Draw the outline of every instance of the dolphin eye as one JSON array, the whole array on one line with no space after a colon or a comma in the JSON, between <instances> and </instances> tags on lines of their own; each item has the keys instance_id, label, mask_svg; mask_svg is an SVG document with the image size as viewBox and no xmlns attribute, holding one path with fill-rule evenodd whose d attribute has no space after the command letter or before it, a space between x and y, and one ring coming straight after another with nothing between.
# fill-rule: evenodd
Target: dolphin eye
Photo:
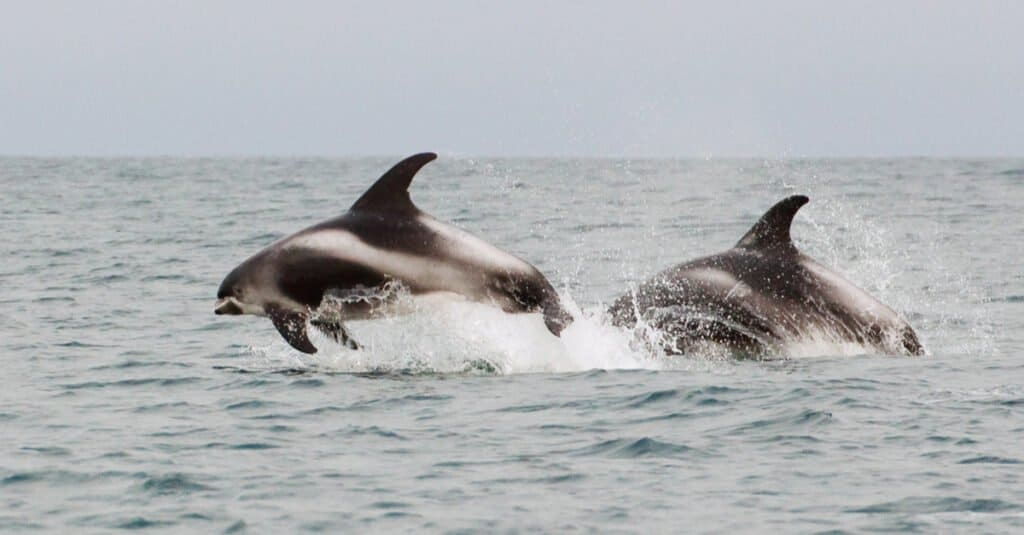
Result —
<instances>
[{"instance_id":1,"label":"dolphin eye","mask_svg":"<svg viewBox=\"0 0 1024 535\"><path fill-rule=\"evenodd\" d=\"M232 291L233 295L237 297L241 297L243 293L243 291L241 287L235 286L237 287L233 287Z\"/></svg>"}]
</instances>

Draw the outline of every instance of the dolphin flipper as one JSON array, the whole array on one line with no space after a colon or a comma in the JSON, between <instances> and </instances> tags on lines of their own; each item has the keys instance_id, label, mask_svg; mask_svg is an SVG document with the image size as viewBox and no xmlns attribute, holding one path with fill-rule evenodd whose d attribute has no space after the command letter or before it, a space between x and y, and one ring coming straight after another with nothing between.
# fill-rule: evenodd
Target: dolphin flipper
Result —
<instances>
[{"instance_id":1,"label":"dolphin flipper","mask_svg":"<svg viewBox=\"0 0 1024 535\"><path fill-rule=\"evenodd\" d=\"M336 342L351 349L356 350L361 349L361 345L352 338L340 321L334 320L326 320L317 318L309 322L320 331L332 338Z\"/></svg>"},{"instance_id":2,"label":"dolphin flipper","mask_svg":"<svg viewBox=\"0 0 1024 535\"><path fill-rule=\"evenodd\" d=\"M310 354L315 354L318 350L311 342L308 337L306 330L306 315L299 313L278 308L274 308L269 311L269 316L275 327L285 340L294 348L302 352Z\"/></svg>"}]
</instances>

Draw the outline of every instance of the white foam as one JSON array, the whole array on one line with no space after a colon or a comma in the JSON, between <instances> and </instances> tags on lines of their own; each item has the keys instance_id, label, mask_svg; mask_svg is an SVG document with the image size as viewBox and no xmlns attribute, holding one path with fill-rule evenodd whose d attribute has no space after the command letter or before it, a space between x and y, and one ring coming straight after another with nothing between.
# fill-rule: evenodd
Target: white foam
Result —
<instances>
[{"instance_id":1,"label":"white foam","mask_svg":"<svg viewBox=\"0 0 1024 535\"><path fill-rule=\"evenodd\" d=\"M405 294L404 313L372 320L346 322L347 331L364 347L356 351L342 347L313 328L309 329L310 338L320 351L313 355L302 355L277 339L268 346L251 347L250 352L257 360L251 364L261 369L305 369L334 372L491 373L507 374L576 372L597 369L659 369L665 366L666 360L648 344L637 343L632 331L611 326L605 319L602 305L591 311L582 310L568 295L563 295L563 303L576 319L558 338L547 329L540 314L508 314L493 306L460 299L445 299L443 295L430 295L425 298L412 298Z\"/></svg>"},{"instance_id":2,"label":"white foam","mask_svg":"<svg viewBox=\"0 0 1024 535\"><path fill-rule=\"evenodd\" d=\"M786 358L813 358L843 356L853 356L877 353L877 350L854 341L840 340L821 332L802 335L799 339L787 342L781 351Z\"/></svg>"},{"instance_id":3,"label":"white foam","mask_svg":"<svg viewBox=\"0 0 1024 535\"><path fill-rule=\"evenodd\" d=\"M313 335L313 342L323 350L313 357L318 368L326 367L340 371L407 370L427 372L454 373L478 370L500 374L570 372L597 369L633 369L658 367L658 360L633 348L630 333L605 324L600 317L583 311L566 299L577 320L557 337L548 331L540 314L508 314L495 307L464 300L433 298L426 300L415 300L411 313L374 321L350 322L347 326L352 336L365 347L355 351L341 348L318 334Z\"/></svg>"},{"instance_id":4,"label":"white foam","mask_svg":"<svg viewBox=\"0 0 1024 535\"><path fill-rule=\"evenodd\" d=\"M340 373L393 372L426 373L469 373L500 374L577 372L598 369L678 369L731 373L732 352L710 342L706 348L684 356L665 355L659 350L661 333L641 323L631 329L615 327L609 323L602 306L582 310L567 294L562 296L563 303L576 320L557 337L548 331L540 314L508 314L495 307L460 299L444 299L436 295L422 299L404 296L409 302L403 308L409 313L372 320L347 322L346 326L353 338L364 346L358 350L350 350L334 342L313 328L309 328L310 338L320 351L315 355L302 355L279 339L268 346L250 348L257 361L251 364L260 369L300 369ZM780 351L779 358L811 358L827 356L849 356L875 353L873 349L819 332L808 332L798 340L787 343Z\"/></svg>"}]
</instances>

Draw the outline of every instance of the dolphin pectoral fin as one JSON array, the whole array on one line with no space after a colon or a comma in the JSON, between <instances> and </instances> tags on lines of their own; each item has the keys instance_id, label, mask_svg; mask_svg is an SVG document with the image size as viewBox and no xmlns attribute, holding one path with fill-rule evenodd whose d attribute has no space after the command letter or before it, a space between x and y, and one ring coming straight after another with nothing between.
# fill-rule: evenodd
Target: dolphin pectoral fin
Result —
<instances>
[{"instance_id":1,"label":"dolphin pectoral fin","mask_svg":"<svg viewBox=\"0 0 1024 535\"><path fill-rule=\"evenodd\" d=\"M334 320L314 319L310 323L319 330L330 337L336 342L344 346L354 350L361 349L361 345L352 338L340 321Z\"/></svg>"},{"instance_id":2,"label":"dolphin pectoral fin","mask_svg":"<svg viewBox=\"0 0 1024 535\"><path fill-rule=\"evenodd\" d=\"M317 352L317 348L312 344L307 335L306 328L306 314L278 309L274 309L269 312L269 316L275 327L285 340L294 348L302 352L309 354L313 354Z\"/></svg>"}]
</instances>

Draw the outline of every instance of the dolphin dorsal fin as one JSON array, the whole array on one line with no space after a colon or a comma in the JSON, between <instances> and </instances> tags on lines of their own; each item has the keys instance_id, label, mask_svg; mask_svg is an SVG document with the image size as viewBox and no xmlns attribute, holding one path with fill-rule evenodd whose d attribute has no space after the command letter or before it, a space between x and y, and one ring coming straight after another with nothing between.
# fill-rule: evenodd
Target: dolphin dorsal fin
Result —
<instances>
[{"instance_id":1,"label":"dolphin dorsal fin","mask_svg":"<svg viewBox=\"0 0 1024 535\"><path fill-rule=\"evenodd\" d=\"M416 210L409 196L408 188L413 178L422 167L437 157L435 153L428 153L414 154L396 164L379 178L352 206L352 210L370 209L377 210Z\"/></svg>"},{"instance_id":2,"label":"dolphin dorsal fin","mask_svg":"<svg viewBox=\"0 0 1024 535\"><path fill-rule=\"evenodd\" d=\"M793 219L799 209L809 202L809 197L802 195L794 195L781 200L767 211L743 237L735 246L739 248L752 249L766 249L778 247L784 247L795 248L791 240L790 230Z\"/></svg>"}]
</instances>

